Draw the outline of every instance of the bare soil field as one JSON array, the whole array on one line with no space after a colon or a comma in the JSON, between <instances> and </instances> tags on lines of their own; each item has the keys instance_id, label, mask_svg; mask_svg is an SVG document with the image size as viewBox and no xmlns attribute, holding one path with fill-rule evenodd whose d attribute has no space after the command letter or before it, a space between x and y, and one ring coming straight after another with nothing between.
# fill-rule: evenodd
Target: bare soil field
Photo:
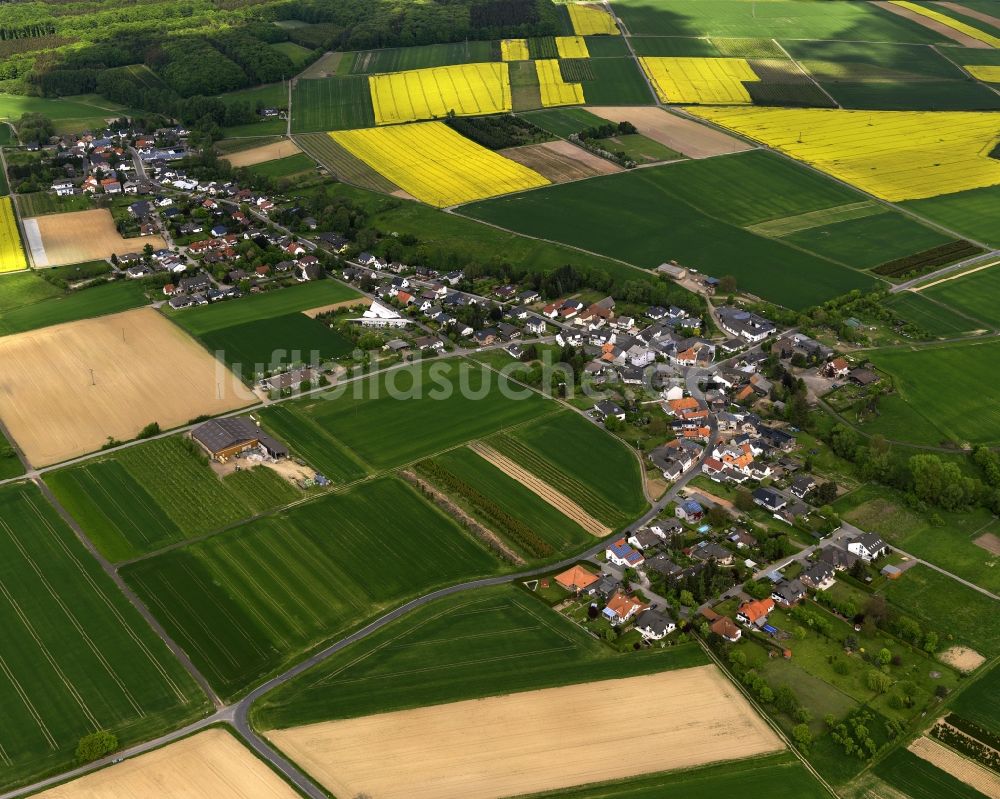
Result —
<instances>
[{"instance_id":1,"label":"bare soil field","mask_svg":"<svg viewBox=\"0 0 1000 799\"><path fill-rule=\"evenodd\" d=\"M272 731L267 736L336 796L351 797L365 794L382 799L496 799L757 755L783 749L783 743L713 665L649 675L533 691ZM616 755L608 752L618 736L632 744L629 755Z\"/></svg>"},{"instance_id":2,"label":"bare soil field","mask_svg":"<svg viewBox=\"0 0 1000 799\"><path fill-rule=\"evenodd\" d=\"M979 20L995 27L1000 28L1000 17L994 16L968 7L960 3L944 0L940 0L935 4L967 17Z\"/></svg>"},{"instance_id":3,"label":"bare soil field","mask_svg":"<svg viewBox=\"0 0 1000 799\"><path fill-rule=\"evenodd\" d=\"M225 367L185 333L151 308L140 309L46 328L0 338L0 417L33 466L49 465L99 449L110 438L130 440L148 423L155 421L165 430L203 414L215 415L250 404L255 398Z\"/></svg>"},{"instance_id":4,"label":"bare soil field","mask_svg":"<svg viewBox=\"0 0 1000 799\"><path fill-rule=\"evenodd\" d=\"M298 794L230 734L221 729L210 729L162 748L112 766L39 794L37 799L133 799L137 797L166 799L296 799Z\"/></svg>"},{"instance_id":5,"label":"bare soil field","mask_svg":"<svg viewBox=\"0 0 1000 799\"><path fill-rule=\"evenodd\" d=\"M589 514L574 501L510 459L485 444L475 442L468 445L470 449L558 510L568 518L574 521L594 536L601 537L611 534L611 529Z\"/></svg>"},{"instance_id":6,"label":"bare soil field","mask_svg":"<svg viewBox=\"0 0 1000 799\"><path fill-rule=\"evenodd\" d=\"M974 544L980 547L993 555L1000 555L1000 538L992 533L986 533L974 539Z\"/></svg>"},{"instance_id":7,"label":"bare soil field","mask_svg":"<svg viewBox=\"0 0 1000 799\"><path fill-rule=\"evenodd\" d=\"M223 157L222 160L226 160L234 167L246 167L297 154L301 151L295 142L289 139L281 139L280 141L272 142L261 146L239 151Z\"/></svg>"},{"instance_id":8,"label":"bare soil field","mask_svg":"<svg viewBox=\"0 0 1000 799\"><path fill-rule=\"evenodd\" d=\"M957 646L953 646L946 650L942 651L939 655L940 660L948 665L953 667L962 672L969 672L973 671L985 662L985 657L976 651L967 647Z\"/></svg>"},{"instance_id":9,"label":"bare soil field","mask_svg":"<svg viewBox=\"0 0 1000 799\"><path fill-rule=\"evenodd\" d=\"M364 307L370 306L371 300L365 297L359 297L301 311L303 314L311 318L315 318L319 314L344 308L365 306Z\"/></svg>"},{"instance_id":10,"label":"bare soil field","mask_svg":"<svg viewBox=\"0 0 1000 799\"><path fill-rule=\"evenodd\" d=\"M147 243L155 249L166 248L166 243L160 235L124 239L117 231L110 211L106 209L95 209L86 211L52 214L24 220L32 258L36 267L58 266L108 258L112 255L141 251Z\"/></svg>"},{"instance_id":11,"label":"bare soil field","mask_svg":"<svg viewBox=\"0 0 1000 799\"><path fill-rule=\"evenodd\" d=\"M1000 799L1000 777L989 770L962 756L936 741L924 736L909 744L908 749L919 757L992 799Z\"/></svg>"},{"instance_id":12,"label":"bare soil field","mask_svg":"<svg viewBox=\"0 0 1000 799\"><path fill-rule=\"evenodd\" d=\"M691 158L702 158L754 149L752 145L727 134L653 106L621 107L607 107L589 106L585 109L598 116L613 122L630 121L641 134Z\"/></svg>"},{"instance_id":13,"label":"bare soil field","mask_svg":"<svg viewBox=\"0 0 1000 799\"><path fill-rule=\"evenodd\" d=\"M555 141L506 149L500 152L503 156L535 170L553 182L562 183L594 176L615 173L623 170L617 164L593 154L567 141Z\"/></svg>"},{"instance_id":14,"label":"bare soil field","mask_svg":"<svg viewBox=\"0 0 1000 799\"><path fill-rule=\"evenodd\" d=\"M874 4L885 10L907 19L956 42L967 48L992 49L990 44L976 39L936 20L900 6L895 5L887 0L871 0Z\"/></svg>"}]
</instances>

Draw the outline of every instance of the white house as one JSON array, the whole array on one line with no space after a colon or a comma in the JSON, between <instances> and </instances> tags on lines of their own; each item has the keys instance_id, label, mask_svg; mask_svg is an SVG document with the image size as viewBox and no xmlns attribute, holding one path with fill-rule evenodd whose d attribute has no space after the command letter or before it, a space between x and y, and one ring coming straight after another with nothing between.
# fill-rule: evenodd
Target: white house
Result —
<instances>
[{"instance_id":1,"label":"white house","mask_svg":"<svg viewBox=\"0 0 1000 799\"><path fill-rule=\"evenodd\" d=\"M847 548L849 552L856 555L866 562L870 562L889 553L889 547L879 536L869 533L865 533L858 537L848 542Z\"/></svg>"},{"instance_id":2,"label":"white house","mask_svg":"<svg viewBox=\"0 0 1000 799\"><path fill-rule=\"evenodd\" d=\"M362 317L350 320L365 327L382 328L403 328L411 321L404 318L394 309L373 299L370 307L365 310Z\"/></svg>"},{"instance_id":3,"label":"white house","mask_svg":"<svg viewBox=\"0 0 1000 799\"><path fill-rule=\"evenodd\" d=\"M673 621L658 611L650 609L643 612L636 620L634 626L646 640L661 640L674 631L677 627Z\"/></svg>"}]
</instances>

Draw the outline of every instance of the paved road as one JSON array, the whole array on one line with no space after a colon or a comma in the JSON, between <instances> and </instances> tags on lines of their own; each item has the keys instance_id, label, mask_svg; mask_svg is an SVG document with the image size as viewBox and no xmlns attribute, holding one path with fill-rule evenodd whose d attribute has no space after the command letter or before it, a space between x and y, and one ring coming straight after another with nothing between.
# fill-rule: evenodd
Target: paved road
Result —
<instances>
[{"instance_id":1,"label":"paved road","mask_svg":"<svg viewBox=\"0 0 1000 799\"><path fill-rule=\"evenodd\" d=\"M888 289L890 293L898 293L909 289L917 285L929 282L933 280L978 264L983 263L1000 258L1000 250L991 250L984 253L910 280L894 285Z\"/></svg>"}]
</instances>

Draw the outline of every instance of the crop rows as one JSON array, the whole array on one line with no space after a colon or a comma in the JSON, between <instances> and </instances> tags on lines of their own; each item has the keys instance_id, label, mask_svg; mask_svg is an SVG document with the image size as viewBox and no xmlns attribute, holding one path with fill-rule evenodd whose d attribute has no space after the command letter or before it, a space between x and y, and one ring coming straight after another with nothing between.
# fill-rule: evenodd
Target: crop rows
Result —
<instances>
[{"instance_id":1,"label":"crop rows","mask_svg":"<svg viewBox=\"0 0 1000 799\"><path fill-rule=\"evenodd\" d=\"M506 63L479 63L419 69L368 77L376 124L382 125L444 117L451 111L459 115L477 115L499 113L511 110L511 92L508 67Z\"/></svg>"},{"instance_id":2,"label":"crop rows","mask_svg":"<svg viewBox=\"0 0 1000 799\"><path fill-rule=\"evenodd\" d=\"M315 159L340 181L371 190L386 193L391 193L399 189L372 168L337 144L327 133L314 133L294 136L295 141L300 148Z\"/></svg>"},{"instance_id":3,"label":"crop rows","mask_svg":"<svg viewBox=\"0 0 1000 799\"><path fill-rule=\"evenodd\" d=\"M12 201L10 197L4 196L0 198L0 272L16 271L27 268L25 256L21 243Z\"/></svg>"},{"instance_id":4,"label":"crop rows","mask_svg":"<svg viewBox=\"0 0 1000 799\"><path fill-rule=\"evenodd\" d=\"M530 60L528 44L526 39L505 39L500 42L501 48L501 59L505 62Z\"/></svg>"},{"instance_id":5,"label":"crop rows","mask_svg":"<svg viewBox=\"0 0 1000 799\"><path fill-rule=\"evenodd\" d=\"M901 277L906 275L923 273L937 267L979 254L982 250L978 247L965 240L955 240L927 250L881 264L871 271L887 277Z\"/></svg>"}]
</instances>

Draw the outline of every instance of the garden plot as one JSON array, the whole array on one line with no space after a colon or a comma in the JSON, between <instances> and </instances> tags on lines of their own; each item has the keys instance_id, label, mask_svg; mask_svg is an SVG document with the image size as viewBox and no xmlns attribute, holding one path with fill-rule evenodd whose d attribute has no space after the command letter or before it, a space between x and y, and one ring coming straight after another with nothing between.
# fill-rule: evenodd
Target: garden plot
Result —
<instances>
[{"instance_id":1,"label":"garden plot","mask_svg":"<svg viewBox=\"0 0 1000 799\"><path fill-rule=\"evenodd\" d=\"M160 235L126 239L119 234L110 211L105 208L85 211L47 215L24 220L25 231L35 267L59 266L109 258L113 255L141 251L147 243L155 249L166 248L166 243Z\"/></svg>"}]
</instances>

